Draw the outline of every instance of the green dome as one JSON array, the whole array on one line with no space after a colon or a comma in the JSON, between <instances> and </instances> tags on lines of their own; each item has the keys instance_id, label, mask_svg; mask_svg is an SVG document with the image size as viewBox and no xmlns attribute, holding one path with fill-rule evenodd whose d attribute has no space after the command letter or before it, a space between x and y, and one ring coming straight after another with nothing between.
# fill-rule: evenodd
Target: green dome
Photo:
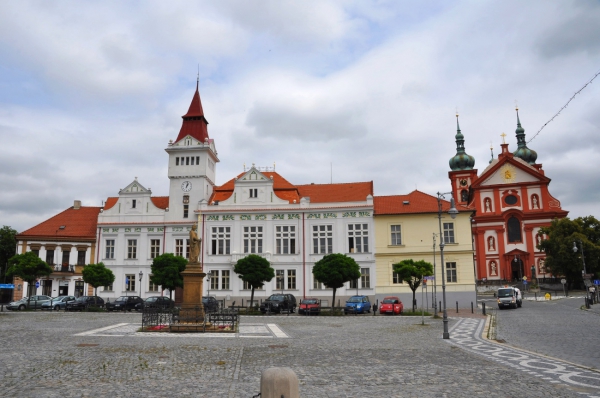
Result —
<instances>
[{"instance_id":1,"label":"green dome","mask_svg":"<svg viewBox=\"0 0 600 398\"><path fill-rule=\"evenodd\" d=\"M452 171L463 170L472 170L475 164L475 160L473 156L468 155L465 151L464 144L464 137L461 132L459 125L458 118L457 114L457 133L455 136L457 147L457 151L456 155L452 157L449 161L449 165Z\"/></svg>"},{"instance_id":2,"label":"green dome","mask_svg":"<svg viewBox=\"0 0 600 398\"><path fill-rule=\"evenodd\" d=\"M514 156L519 158L532 165L536 163L537 157L537 152L527 147L525 136L525 131L522 127L520 121L517 108L517 126L516 133L518 148L513 154Z\"/></svg>"}]
</instances>

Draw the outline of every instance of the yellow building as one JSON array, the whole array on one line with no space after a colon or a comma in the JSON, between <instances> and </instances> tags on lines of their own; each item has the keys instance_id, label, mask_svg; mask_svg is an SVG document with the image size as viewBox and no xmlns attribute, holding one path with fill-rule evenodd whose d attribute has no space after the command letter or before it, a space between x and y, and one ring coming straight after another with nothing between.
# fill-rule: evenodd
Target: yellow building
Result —
<instances>
[{"instance_id":1,"label":"yellow building","mask_svg":"<svg viewBox=\"0 0 600 398\"><path fill-rule=\"evenodd\" d=\"M380 300L387 296L399 296L407 309L411 306L412 292L407 283L402 283L393 271L393 264L407 259L422 260L435 264L436 302L442 301L442 285L438 209L438 198L416 190L407 195L374 196L375 251L376 269L376 298ZM461 206L457 206L458 216L453 220L447 212L450 208L450 202L442 199L442 234L444 238L444 254L447 308L455 308L457 300L460 308L469 308L472 302L476 305L476 290L473 257L474 259L470 218L473 212ZM427 283L427 296L425 304L432 308L434 280ZM421 287L418 288L416 297L419 307L421 300Z\"/></svg>"}]
</instances>

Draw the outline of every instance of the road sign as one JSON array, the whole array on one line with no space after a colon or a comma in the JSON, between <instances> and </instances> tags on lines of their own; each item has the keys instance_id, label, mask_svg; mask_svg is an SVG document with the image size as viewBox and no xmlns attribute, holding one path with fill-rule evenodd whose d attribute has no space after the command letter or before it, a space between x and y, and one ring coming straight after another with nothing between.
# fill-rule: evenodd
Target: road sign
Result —
<instances>
[{"instance_id":1,"label":"road sign","mask_svg":"<svg viewBox=\"0 0 600 398\"><path fill-rule=\"evenodd\" d=\"M0 289L14 289L14 284L0 284Z\"/></svg>"},{"instance_id":2,"label":"road sign","mask_svg":"<svg viewBox=\"0 0 600 398\"><path fill-rule=\"evenodd\" d=\"M39 288L40 284L39 281L36 281L36 285L35 283L36 288Z\"/></svg>"},{"instance_id":3,"label":"road sign","mask_svg":"<svg viewBox=\"0 0 600 398\"><path fill-rule=\"evenodd\" d=\"M600 285L600 280L594 280L594 284L596 285Z\"/></svg>"},{"instance_id":4,"label":"road sign","mask_svg":"<svg viewBox=\"0 0 600 398\"><path fill-rule=\"evenodd\" d=\"M584 279L591 279L593 276L593 274L585 274L583 275Z\"/></svg>"},{"instance_id":5,"label":"road sign","mask_svg":"<svg viewBox=\"0 0 600 398\"><path fill-rule=\"evenodd\" d=\"M567 283L567 280L563 278L562 280L561 278L561 284L563 284L563 285Z\"/></svg>"},{"instance_id":6,"label":"road sign","mask_svg":"<svg viewBox=\"0 0 600 398\"><path fill-rule=\"evenodd\" d=\"M436 279L435 278L434 276L424 276L424 280L428 281L432 281Z\"/></svg>"},{"instance_id":7,"label":"road sign","mask_svg":"<svg viewBox=\"0 0 600 398\"><path fill-rule=\"evenodd\" d=\"M525 285L527 285L528 281L527 283L527 280L524 280L523 283Z\"/></svg>"},{"instance_id":8,"label":"road sign","mask_svg":"<svg viewBox=\"0 0 600 398\"><path fill-rule=\"evenodd\" d=\"M551 296L550 293L546 293L545 295L545 299L547 300L551 300Z\"/></svg>"},{"instance_id":9,"label":"road sign","mask_svg":"<svg viewBox=\"0 0 600 398\"><path fill-rule=\"evenodd\" d=\"M524 279L522 280L526 282L527 281L527 277L525 276L524 275L522 279Z\"/></svg>"}]
</instances>

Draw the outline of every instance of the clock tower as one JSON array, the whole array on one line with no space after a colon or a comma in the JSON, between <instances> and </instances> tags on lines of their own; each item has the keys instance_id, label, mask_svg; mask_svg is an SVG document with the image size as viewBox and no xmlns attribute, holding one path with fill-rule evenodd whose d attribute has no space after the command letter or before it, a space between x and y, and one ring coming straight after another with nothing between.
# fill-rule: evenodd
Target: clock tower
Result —
<instances>
[{"instance_id":1,"label":"clock tower","mask_svg":"<svg viewBox=\"0 0 600 398\"><path fill-rule=\"evenodd\" d=\"M205 118L200 98L197 81L197 86L188 111L184 116L181 129L175 141L170 141L165 151L169 154L168 176L170 180L169 197L169 210L166 214L165 221L195 221L194 213L199 207L199 202L209 199L212 194L216 178L216 163L219 162L214 140L209 138L207 128L208 122Z\"/></svg>"}]
</instances>

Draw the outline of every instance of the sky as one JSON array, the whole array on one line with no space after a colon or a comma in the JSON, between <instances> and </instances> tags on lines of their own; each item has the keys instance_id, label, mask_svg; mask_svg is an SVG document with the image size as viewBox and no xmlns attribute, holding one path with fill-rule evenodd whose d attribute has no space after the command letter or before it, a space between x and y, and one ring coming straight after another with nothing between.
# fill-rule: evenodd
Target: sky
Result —
<instances>
[{"instance_id":1,"label":"sky","mask_svg":"<svg viewBox=\"0 0 600 398\"><path fill-rule=\"evenodd\" d=\"M491 157L490 145L497 156L504 132L511 151L516 150L516 104L528 141L600 70L600 2L596 1L369 1L298 1L276 0L250 1L24 1L0 1L0 223L21 232L72 206L75 199L85 206L98 206L136 178L156 196L168 196L166 144L177 136L195 90L197 76L205 115L220 158L216 182L219 186L243 171L243 165L276 166L276 171L293 184L374 181L375 195L407 194L415 189L431 194L450 191L448 160L455 154L456 115L458 110L467 153L475 157L475 168L483 172ZM572 218L590 215L600 218L600 76L582 92L529 143L551 181L550 191Z\"/></svg>"}]
</instances>

